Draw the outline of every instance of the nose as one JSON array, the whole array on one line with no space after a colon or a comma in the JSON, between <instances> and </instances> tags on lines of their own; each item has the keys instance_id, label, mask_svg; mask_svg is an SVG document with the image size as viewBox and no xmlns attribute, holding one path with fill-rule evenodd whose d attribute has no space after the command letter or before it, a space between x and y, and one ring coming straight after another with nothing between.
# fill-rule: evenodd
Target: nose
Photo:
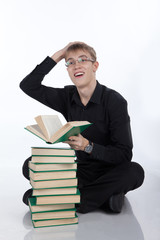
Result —
<instances>
[{"instance_id":1,"label":"nose","mask_svg":"<svg viewBox=\"0 0 160 240\"><path fill-rule=\"evenodd\" d=\"M81 66L80 62L77 61L79 60L76 60L74 65L76 69L77 68Z\"/></svg>"}]
</instances>

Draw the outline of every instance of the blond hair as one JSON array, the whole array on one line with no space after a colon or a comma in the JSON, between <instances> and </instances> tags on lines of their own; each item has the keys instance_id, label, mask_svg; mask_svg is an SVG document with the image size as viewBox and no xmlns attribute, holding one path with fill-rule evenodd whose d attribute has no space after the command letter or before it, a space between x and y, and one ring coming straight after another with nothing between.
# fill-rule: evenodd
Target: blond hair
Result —
<instances>
[{"instance_id":1,"label":"blond hair","mask_svg":"<svg viewBox=\"0 0 160 240\"><path fill-rule=\"evenodd\" d=\"M70 45L66 51L65 57L66 59L67 54L72 51L83 50L83 51L87 51L91 56L94 61L96 61L97 58L95 50L90 46L84 43L75 43L71 45Z\"/></svg>"}]
</instances>

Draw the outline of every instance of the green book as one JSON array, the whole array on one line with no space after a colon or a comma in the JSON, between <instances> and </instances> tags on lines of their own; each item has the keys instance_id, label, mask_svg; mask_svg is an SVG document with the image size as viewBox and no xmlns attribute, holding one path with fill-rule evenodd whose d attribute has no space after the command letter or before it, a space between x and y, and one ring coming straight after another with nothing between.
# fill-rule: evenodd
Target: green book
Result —
<instances>
[{"instance_id":1,"label":"green book","mask_svg":"<svg viewBox=\"0 0 160 240\"><path fill-rule=\"evenodd\" d=\"M75 136L82 132L92 124L93 123L91 123L87 121L76 121L68 122L64 125L63 126L57 115L40 115L35 118L37 124L31 125L26 127L25 129L29 131L43 140L48 143L55 143L67 141L70 136Z\"/></svg>"},{"instance_id":2,"label":"green book","mask_svg":"<svg viewBox=\"0 0 160 240\"><path fill-rule=\"evenodd\" d=\"M65 194L50 196L36 196L36 203L37 205L52 204L59 204L76 203L80 203L80 193L78 189L77 188L77 192L76 194L72 194L64 195Z\"/></svg>"},{"instance_id":3,"label":"green book","mask_svg":"<svg viewBox=\"0 0 160 240\"><path fill-rule=\"evenodd\" d=\"M64 204L58 204L42 205L36 205L36 199L35 197L31 197L30 199L29 197L29 205L31 213L44 212L53 211L60 210L71 209L75 209L75 205L74 203Z\"/></svg>"},{"instance_id":4,"label":"green book","mask_svg":"<svg viewBox=\"0 0 160 240\"><path fill-rule=\"evenodd\" d=\"M34 212L36 213L31 212L31 216L32 220L39 220L52 219L67 218L74 218L76 213L76 209L66 209L62 210L56 210L40 212Z\"/></svg>"},{"instance_id":5,"label":"green book","mask_svg":"<svg viewBox=\"0 0 160 240\"><path fill-rule=\"evenodd\" d=\"M53 219L37 220L33 220L32 222L34 227L37 228L46 227L61 226L66 225L77 224L78 222L78 217L76 214L74 218L67 218Z\"/></svg>"},{"instance_id":6,"label":"green book","mask_svg":"<svg viewBox=\"0 0 160 240\"><path fill-rule=\"evenodd\" d=\"M29 177L34 181L46 180L61 179L72 178L76 178L76 170L78 169L66 170L59 170L61 171L57 170L53 171L54 170L50 171L34 171L30 169L29 170Z\"/></svg>"},{"instance_id":7,"label":"green book","mask_svg":"<svg viewBox=\"0 0 160 240\"><path fill-rule=\"evenodd\" d=\"M31 161L29 161L29 169L33 170L34 171L46 171L61 170L72 170L77 169L77 163L35 163Z\"/></svg>"},{"instance_id":8,"label":"green book","mask_svg":"<svg viewBox=\"0 0 160 240\"><path fill-rule=\"evenodd\" d=\"M60 188L56 188L40 189L33 189L32 197L33 196L38 196L53 195L58 195L62 194L66 195L71 194L76 194L77 190L77 187L62 187Z\"/></svg>"},{"instance_id":9,"label":"green book","mask_svg":"<svg viewBox=\"0 0 160 240\"><path fill-rule=\"evenodd\" d=\"M32 213L31 216L32 220L39 220L52 219L67 218L73 218L75 217L76 209L66 209L68 210L64 209L66 210L52 211L42 212L36 213Z\"/></svg>"},{"instance_id":10,"label":"green book","mask_svg":"<svg viewBox=\"0 0 160 240\"><path fill-rule=\"evenodd\" d=\"M32 188L37 189L44 189L53 188L70 187L77 187L78 181L78 179L77 178L73 178L59 179L49 180L33 181L30 177L30 183L32 187Z\"/></svg>"},{"instance_id":11,"label":"green book","mask_svg":"<svg viewBox=\"0 0 160 240\"><path fill-rule=\"evenodd\" d=\"M43 147L32 147L31 150L32 156L48 156L63 157L75 157L75 153L74 149L68 148L59 148Z\"/></svg>"},{"instance_id":12,"label":"green book","mask_svg":"<svg viewBox=\"0 0 160 240\"><path fill-rule=\"evenodd\" d=\"M32 154L32 159L30 160L34 163L74 163L75 161L75 157L73 156L69 156L71 157L67 156L33 156Z\"/></svg>"}]
</instances>

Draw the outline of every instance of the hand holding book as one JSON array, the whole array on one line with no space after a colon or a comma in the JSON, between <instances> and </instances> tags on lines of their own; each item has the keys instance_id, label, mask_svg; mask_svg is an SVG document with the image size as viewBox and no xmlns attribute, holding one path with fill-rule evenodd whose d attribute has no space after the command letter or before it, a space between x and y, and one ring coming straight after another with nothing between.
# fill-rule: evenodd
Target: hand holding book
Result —
<instances>
[{"instance_id":1,"label":"hand holding book","mask_svg":"<svg viewBox=\"0 0 160 240\"><path fill-rule=\"evenodd\" d=\"M80 134L76 135L78 136L73 136L69 137L69 141L65 141L65 143L68 143L72 149L77 150L79 150L84 151L85 147L89 144L89 141Z\"/></svg>"}]
</instances>

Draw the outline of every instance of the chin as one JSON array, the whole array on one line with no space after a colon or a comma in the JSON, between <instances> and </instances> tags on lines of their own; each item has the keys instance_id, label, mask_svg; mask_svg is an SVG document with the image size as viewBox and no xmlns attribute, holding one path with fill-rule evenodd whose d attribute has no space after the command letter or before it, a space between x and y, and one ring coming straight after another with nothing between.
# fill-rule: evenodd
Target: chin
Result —
<instances>
[{"instance_id":1,"label":"chin","mask_svg":"<svg viewBox=\"0 0 160 240\"><path fill-rule=\"evenodd\" d=\"M71 81L75 84L74 85L78 86L83 85L85 85L85 79L81 78L77 79L75 79Z\"/></svg>"},{"instance_id":2,"label":"chin","mask_svg":"<svg viewBox=\"0 0 160 240\"><path fill-rule=\"evenodd\" d=\"M75 85L78 87L84 87L86 84L86 82L81 80L77 81L76 80Z\"/></svg>"}]
</instances>

